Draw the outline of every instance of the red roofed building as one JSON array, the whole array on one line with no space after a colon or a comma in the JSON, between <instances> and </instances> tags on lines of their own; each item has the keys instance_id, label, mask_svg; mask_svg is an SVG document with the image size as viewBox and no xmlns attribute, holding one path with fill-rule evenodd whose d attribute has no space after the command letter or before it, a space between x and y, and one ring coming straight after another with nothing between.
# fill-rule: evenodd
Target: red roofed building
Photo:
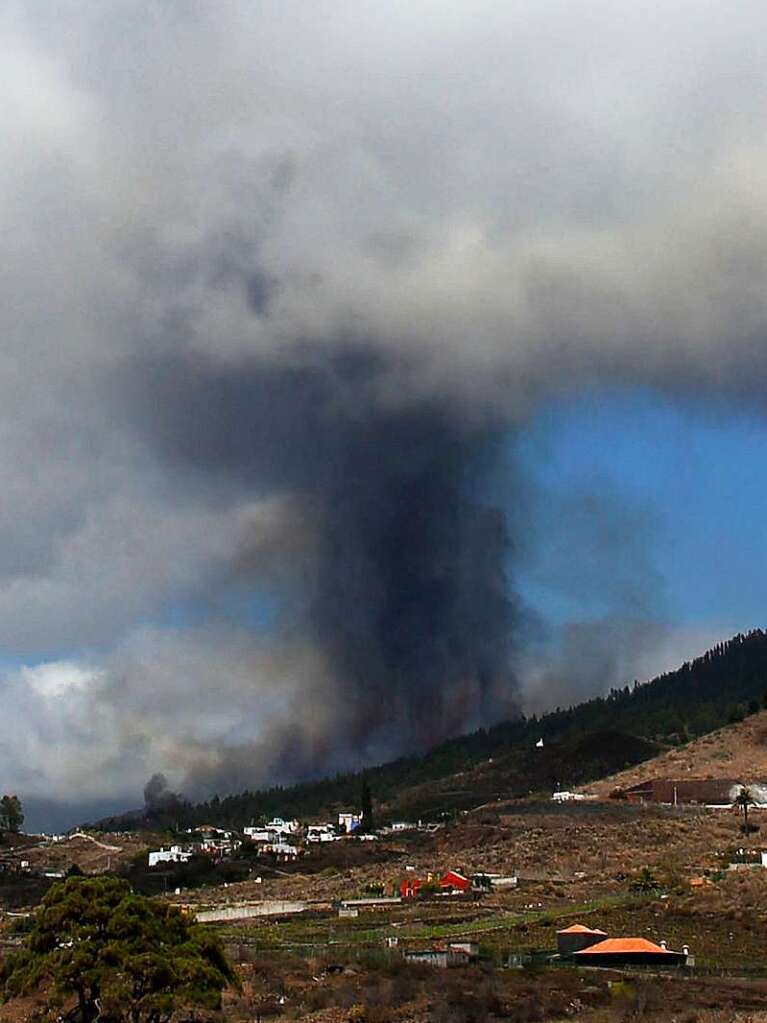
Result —
<instances>
[{"instance_id":1,"label":"red roofed building","mask_svg":"<svg viewBox=\"0 0 767 1023\"><path fill-rule=\"evenodd\" d=\"M429 883L426 879L414 878L405 878L400 885L400 891L402 898L414 898L422 886Z\"/></svg>"},{"instance_id":2,"label":"red roofed building","mask_svg":"<svg viewBox=\"0 0 767 1023\"><path fill-rule=\"evenodd\" d=\"M607 966L641 964L651 964L661 966L685 965L687 958L686 952L675 952L644 938L631 937L633 938L609 938L574 953L573 957L578 963L594 966Z\"/></svg>"},{"instance_id":3,"label":"red roofed building","mask_svg":"<svg viewBox=\"0 0 767 1023\"><path fill-rule=\"evenodd\" d=\"M603 941L607 936L606 932L598 929L593 929L580 924L576 924L557 932L557 950L560 955L570 955Z\"/></svg>"},{"instance_id":4,"label":"red roofed building","mask_svg":"<svg viewBox=\"0 0 767 1023\"><path fill-rule=\"evenodd\" d=\"M460 892L465 892L471 890L471 881L456 871L448 870L444 876L440 880L440 886L443 890L448 889Z\"/></svg>"},{"instance_id":5,"label":"red roofed building","mask_svg":"<svg viewBox=\"0 0 767 1023\"><path fill-rule=\"evenodd\" d=\"M471 890L471 880L453 870L448 870L438 881L430 874L427 879L417 878L405 878L400 885L400 893L403 898L412 898L418 895L420 889L427 885L432 885L436 890L437 886L443 894L451 892L466 892Z\"/></svg>"}]
</instances>

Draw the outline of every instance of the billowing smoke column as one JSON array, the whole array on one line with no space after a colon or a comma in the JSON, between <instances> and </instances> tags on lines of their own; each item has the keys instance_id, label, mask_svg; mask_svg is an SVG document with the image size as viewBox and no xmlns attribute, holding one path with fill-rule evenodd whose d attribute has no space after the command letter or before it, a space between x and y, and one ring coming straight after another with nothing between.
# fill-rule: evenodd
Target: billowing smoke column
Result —
<instances>
[{"instance_id":1,"label":"billowing smoke column","mask_svg":"<svg viewBox=\"0 0 767 1023\"><path fill-rule=\"evenodd\" d=\"M0 772L21 796L132 800L156 770L188 795L296 778L382 758L514 712L513 660L528 704L532 677L539 709L646 674L641 650L656 646L664 625L653 566L643 549L644 494L638 522L584 478L584 503L537 501L535 480L505 479L505 448L555 396L617 388L763 413L767 333L764 78L759 41L767 30L767 6L652 2L420 4L178 3L36 4L5 2L0 47L10 86L2 110L2 283L0 634L5 727ZM545 589L542 628L522 633L508 563L521 578L536 558Z\"/></svg>"},{"instance_id":2,"label":"billowing smoke column","mask_svg":"<svg viewBox=\"0 0 767 1023\"><path fill-rule=\"evenodd\" d=\"M141 363L136 369L149 434L171 467L256 495L285 494L292 510L283 523L284 531L303 534L303 542L290 541L267 564L244 543L232 569L234 582L268 586L270 573L291 578L290 627L320 650L333 680L325 696L334 702L327 748L350 755L373 752L382 755L423 747L449 735L515 713L515 695L509 655L516 616L504 570L510 547L504 516L487 498L502 458L498 423L483 416L468 417L446 399L403 400L392 389L392 365L373 345L347 344L293 349L291 363L243 361L227 366L195 355ZM317 770L289 728L277 757L285 769Z\"/></svg>"},{"instance_id":3,"label":"billowing smoke column","mask_svg":"<svg viewBox=\"0 0 767 1023\"><path fill-rule=\"evenodd\" d=\"M165 775L159 772L152 775L144 787L144 801L145 809L150 812L166 811L176 806L179 802L180 796L169 789Z\"/></svg>"}]
</instances>

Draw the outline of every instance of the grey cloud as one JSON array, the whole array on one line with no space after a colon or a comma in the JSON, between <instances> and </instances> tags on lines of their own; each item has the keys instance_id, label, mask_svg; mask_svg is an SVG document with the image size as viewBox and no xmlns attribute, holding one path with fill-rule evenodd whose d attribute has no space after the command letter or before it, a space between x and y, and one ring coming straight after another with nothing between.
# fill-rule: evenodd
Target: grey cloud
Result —
<instances>
[{"instance_id":1,"label":"grey cloud","mask_svg":"<svg viewBox=\"0 0 767 1023\"><path fill-rule=\"evenodd\" d=\"M508 650L515 617L503 569L509 541L501 514L476 496L485 472L493 465L499 438L494 421L468 423L436 399L406 408L381 398L379 378L391 374L384 351L346 344L318 352L315 345L292 366L239 362L234 370L197 356L136 369L147 401L141 420L172 469L180 463L204 481L222 476L249 491L287 489L304 508L305 531L314 536L312 564L300 580L307 605L302 626L332 661L343 684L343 705L337 712L347 743L365 748L381 726L395 732L406 745L432 741L465 725L494 719L514 708Z\"/></svg>"},{"instance_id":2,"label":"grey cloud","mask_svg":"<svg viewBox=\"0 0 767 1023\"><path fill-rule=\"evenodd\" d=\"M539 713L557 706L567 707L637 681L644 682L674 669L736 633L740 625L726 623L717 627L697 628L669 625L660 618L632 618L616 608L614 613L586 621L572 621L557 630L540 630L533 641L522 650L516 664L523 690L523 703L526 713Z\"/></svg>"},{"instance_id":3,"label":"grey cloud","mask_svg":"<svg viewBox=\"0 0 767 1023\"><path fill-rule=\"evenodd\" d=\"M512 664L521 613L504 577L517 526L513 507L505 525L494 493L524 503L524 480L499 457L499 443L553 393L613 381L763 403L767 248L761 40L767 28L765 5L683 0L676 4L587 2L384 5L293 2L186 4L123 0L107 5L8 2L1 13L8 89L0 120L5 155L0 178L4 278L0 285L0 471L0 637L8 651L36 661L77 658L81 671L96 671L112 744L105 785L139 788L157 770L170 779L267 777L289 758L307 772L333 759L329 735L344 734L350 760L437 737L468 723L467 706L489 721L515 704ZM184 601L225 606L228 592L277 586L283 613L271 645L183 628L127 657L145 625ZM5 684L33 749L55 719L24 691L30 677L9 672ZM189 717L172 744L157 740L175 713L172 699L144 715L148 692L175 693L186 670ZM290 675L312 713L285 712L268 676L293 648L297 667ZM67 761L85 764L75 690L56 704ZM220 704L264 703L240 735L212 710L211 691ZM124 775L122 757L137 744L142 778ZM182 655L188 645L200 655L195 669ZM196 714L216 724L199 735Z\"/></svg>"}]
</instances>

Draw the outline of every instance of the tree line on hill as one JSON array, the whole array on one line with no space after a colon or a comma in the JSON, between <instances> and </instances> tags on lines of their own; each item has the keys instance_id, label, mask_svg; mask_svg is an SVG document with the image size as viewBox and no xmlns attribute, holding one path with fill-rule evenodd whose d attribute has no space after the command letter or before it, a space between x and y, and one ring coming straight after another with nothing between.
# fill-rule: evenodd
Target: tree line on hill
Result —
<instances>
[{"instance_id":1,"label":"tree line on hill","mask_svg":"<svg viewBox=\"0 0 767 1023\"><path fill-rule=\"evenodd\" d=\"M767 705L767 633L758 629L720 643L701 656L644 684L636 682L572 707L556 709L540 716L524 716L444 742L425 754L403 757L363 772L377 802L391 802L402 790L441 779L489 760L525 749L543 738L545 743L575 741L591 734L609 732L668 742L681 742L737 721ZM195 804L178 797L168 804L100 822L101 827L165 827L186 828L206 824L237 826L276 815L307 817L337 806L354 806L360 798L362 772L349 772L318 780L219 797Z\"/></svg>"}]
</instances>

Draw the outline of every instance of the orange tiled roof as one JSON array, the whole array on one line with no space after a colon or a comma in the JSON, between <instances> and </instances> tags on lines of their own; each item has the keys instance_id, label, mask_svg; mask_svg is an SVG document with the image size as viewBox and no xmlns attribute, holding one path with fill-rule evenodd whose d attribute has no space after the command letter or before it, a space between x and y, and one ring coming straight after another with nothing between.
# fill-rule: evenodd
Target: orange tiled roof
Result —
<instances>
[{"instance_id":1,"label":"orange tiled roof","mask_svg":"<svg viewBox=\"0 0 767 1023\"><path fill-rule=\"evenodd\" d=\"M671 954L670 950L664 949L655 943L643 938L612 938L600 942L587 948L574 953L574 955L609 954L640 953L647 953L661 955Z\"/></svg>"},{"instance_id":2,"label":"orange tiled roof","mask_svg":"<svg viewBox=\"0 0 767 1023\"><path fill-rule=\"evenodd\" d=\"M575 924L556 933L561 934L576 934L576 933L606 935L606 932L599 929L593 929L581 924Z\"/></svg>"}]
</instances>

